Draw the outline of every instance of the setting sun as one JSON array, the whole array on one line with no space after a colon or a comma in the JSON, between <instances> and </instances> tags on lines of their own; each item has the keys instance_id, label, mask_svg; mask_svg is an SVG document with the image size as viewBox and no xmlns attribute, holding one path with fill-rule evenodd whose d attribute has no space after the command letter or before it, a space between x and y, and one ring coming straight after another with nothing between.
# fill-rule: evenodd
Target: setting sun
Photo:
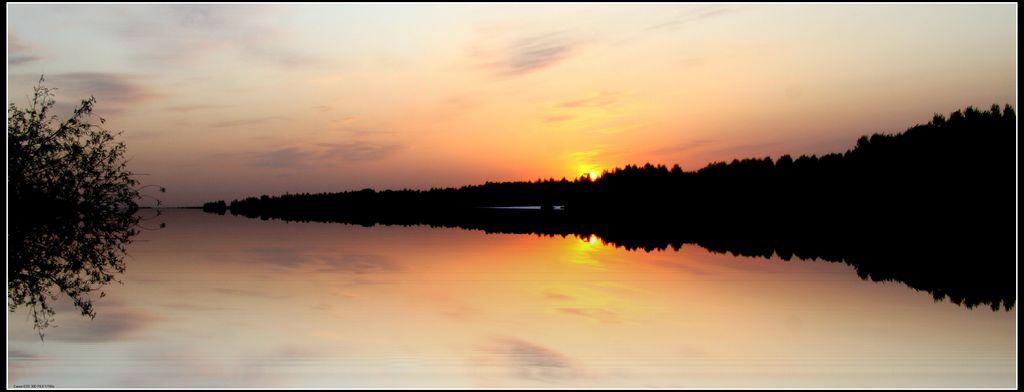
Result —
<instances>
[{"instance_id":1,"label":"setting sun","mask_svg":"<svg viewBox=\"0 0 1024 392\"><path fill-rule=\"evenodd\" d=\"M577 171L577 178L587 177L592 180L595 180L601 176L602 172L601 170L597 168L593 165L582 165Z\"/></svg>"}]
</instances>

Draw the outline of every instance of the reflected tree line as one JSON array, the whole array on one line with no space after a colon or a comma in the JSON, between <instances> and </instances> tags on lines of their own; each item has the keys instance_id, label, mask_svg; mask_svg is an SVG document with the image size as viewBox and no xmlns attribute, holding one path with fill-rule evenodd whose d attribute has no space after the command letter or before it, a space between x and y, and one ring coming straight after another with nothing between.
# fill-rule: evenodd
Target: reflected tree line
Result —
<instances>
[{"instance_id":1,"label":"reflected tree line","mask_svg":"<svg viewBox=\"0 0 1024 392\"><path fill-rule=\"evenodd\" d=\"M963 305L1010 309L1015 301L1016 117L1012 107L993 106L984 112L970 107L896 134L877 134L860 138L851 150L827 155L734 160L714 163L693 172L661 165L630 165L590 178L498 183L428 190L365 190L336 193L292 194L206 203L204 211L292 221L342 222L351 224L422 225L476 229L491 232L589 236L595 234L614 246L651 251L695 243L710 250L748 256L812 259L846 263L855 267L862 278L878 281L897 281ZM542 211L495 210L484 207L542 205Z\"/></svg>"}]
</instances>

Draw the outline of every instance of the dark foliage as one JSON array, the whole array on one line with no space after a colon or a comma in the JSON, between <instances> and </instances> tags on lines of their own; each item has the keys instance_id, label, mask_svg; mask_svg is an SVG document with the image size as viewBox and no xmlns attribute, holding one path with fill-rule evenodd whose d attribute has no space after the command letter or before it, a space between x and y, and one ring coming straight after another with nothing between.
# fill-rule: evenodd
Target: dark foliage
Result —
<instances>
[{"instance_id":1,"label":"dark foliage","mask_svg":"<svg viewBox=\"0 0 1024 392\"><path fill-rule=\"evenodd\" d=\"M225 201L219 200L221 201L204 203L201 209L205 212L211 213L215 213L220 215L224 215L227 210L227 205Z\"/></svg>"},{"instance_id":2,"label":"dark foliage","mask_svg":"<svg viewBox=\"0 0 1024 392\"><path fill-rule=\"evenodd\" d=\"M57 300L59 292L67 295L84 316L95 317L91 294L113 280L125 269L123 259L127 246L136 232L139 191L132 173L125 169L125 144L113 140L117 135L90 121L95 98L83 100L70 118L60 123L51 113L54 103L52 91L41 84L36 87L30 108L22 110L11 104L8 113L8 303L10 312L21 306L27 306L33 314L35 327L41 334L52 323L55 313L51 301Z\"/></svg>"}]
</instances>

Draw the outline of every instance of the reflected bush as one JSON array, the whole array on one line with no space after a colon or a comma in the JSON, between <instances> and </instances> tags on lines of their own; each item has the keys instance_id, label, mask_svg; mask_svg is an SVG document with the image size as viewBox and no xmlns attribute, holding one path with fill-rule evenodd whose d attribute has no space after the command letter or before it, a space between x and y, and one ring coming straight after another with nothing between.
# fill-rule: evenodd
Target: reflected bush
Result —
<instances>
[{"instance_id":1,"label":"reflected bush","mask_svg":"<svg viewBox=\"0 0 1024 392\"><path fill-rule=\"evenodd\" d=\"M8 112L8 305L11 312L24 305L30 310L41 338L54 319L54 303L63 292L83 315L95 317L92 301L94 291L103 296L101 289L125 271L124 260L126 248L136 233L139 191L138 182L126 168L124 143L114 141L117 134L102 127L105 120L97 117L100 124L92 124L95 98L84 99L67 120L59 121L53 113L53 89L44 87L40 78L29 107L22 109L11 103Z\"/></svg>"}]
</instances>

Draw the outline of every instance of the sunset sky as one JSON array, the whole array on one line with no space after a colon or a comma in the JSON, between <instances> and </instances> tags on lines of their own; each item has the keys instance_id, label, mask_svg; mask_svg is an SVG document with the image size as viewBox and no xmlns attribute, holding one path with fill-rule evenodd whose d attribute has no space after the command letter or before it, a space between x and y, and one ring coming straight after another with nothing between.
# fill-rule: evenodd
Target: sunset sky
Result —
<instances>
[{"instance_id":1,"label":"sunset sky","mask_svg":"<svg viewBox=\"0 0 1024 392\"><path fill-rule=\"evenodd\" d=\"M843 152L862 134L899 131L956 109L1016 103L1016 5L518 4L155 5L7 5L8 102L24 107L40 74L55 88L61 111L92 94L110 129L124 131L132 171L146 174L141 182L167 187L164 205L185 206L262 194L339 191L366 188L425 188L502 181L569 177L633 163L676 163L691 171L712 162L737 158Z\"/></svg>"}]
</instances>

